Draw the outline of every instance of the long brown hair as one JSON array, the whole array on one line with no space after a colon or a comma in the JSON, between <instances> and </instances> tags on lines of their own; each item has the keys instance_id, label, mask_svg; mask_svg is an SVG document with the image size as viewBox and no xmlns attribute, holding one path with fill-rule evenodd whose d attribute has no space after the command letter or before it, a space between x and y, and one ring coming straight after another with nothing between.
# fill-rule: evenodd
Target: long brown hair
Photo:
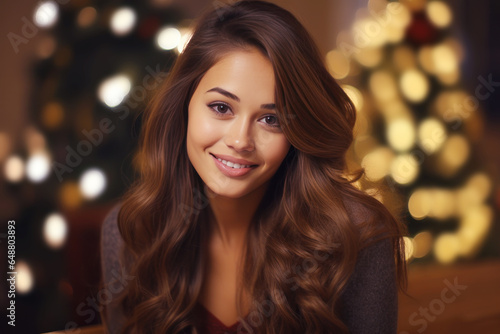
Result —
<instances>
[{"instance_id":1,"label":"long brown hair","mask_svg":"<svg viewBox=\"0 0 500 334\"><path fill-rule=\"evenodd\" d=\"M203 75L228 52L255 46L268 58L274 69L276 86L275 97L276 111L284 134L291 144L289 152L271 182L255 214L247 236L247 245L238 293L238 301L244 288L251 293L252 305L249 314L260 314L260 321L245 325L253 333L323 333L330 330L347 331L339 315L339 299L353 270L360 250L381 239L389 238L392 242L398 281L402 288L407 282L401 226L382 204L353 185L362 175L362 170L350 175L346 169L345 154L352 142L356 113L353 104L326 69L317 47L308 33L293 15L276 5L261 1L241 1L206 12L198 21L192 37L143 115L143 123L137 160L139 167L137 180L124 196L118 218L118 226L128 251L133 257L130 270L135 278L124 291L122 303L127 317L126 332L149 333L198 333L195 327L194 307L201 290L206 259L205 251L209 206L203 183L190 162L186 150L187 108L191 97ZM317 264L304 275L293 274L293 267L310 262ZM272 314L262 315L261 305L272 305ZM238 313L241 317L241 307L237 302Z\"/></svg>"}]
</instances>

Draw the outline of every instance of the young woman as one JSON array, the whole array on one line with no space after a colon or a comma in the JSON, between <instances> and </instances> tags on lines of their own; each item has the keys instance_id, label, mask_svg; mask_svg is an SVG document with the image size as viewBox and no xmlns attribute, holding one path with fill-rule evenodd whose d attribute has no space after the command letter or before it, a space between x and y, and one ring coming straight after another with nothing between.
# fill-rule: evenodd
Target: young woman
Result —
<instances>
[{"instance_id":1,"label":"young woman","mask_svg":"<svg viewBox=\"0 0 500 334\"><path fill-rule=\"evenodd\" d=\"M144 114L138 159L139 177L120 203L106 218L102 232L103 295L109 296L103 304L103 321L110 332L167 333L396 333L398 285L404 288L406 277L401 228L386 207L351 184L362 174L350 175L346 169L345 154L352 141L356 112L351 102L326 69L315 44L301 24L287 11L270 3L258 1L242 1L208 12L198 21L193 36Z\"/></svg>"}]
</instances>

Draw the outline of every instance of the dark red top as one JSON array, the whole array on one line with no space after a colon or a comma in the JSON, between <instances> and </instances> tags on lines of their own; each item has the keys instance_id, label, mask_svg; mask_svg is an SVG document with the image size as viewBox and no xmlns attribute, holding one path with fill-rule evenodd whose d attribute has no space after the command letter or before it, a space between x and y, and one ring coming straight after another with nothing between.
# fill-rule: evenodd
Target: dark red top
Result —
<instances>
[{"instance_id":1,"label":"dark red top","mask_svg":"<svg viewBox=\"0 0 500 334\"><path fill-rule=\"evenodd\" d=\"M239 321L228 327L224 324L200 303L198 302L196 305L196 309L198 320L198 324L197 328L201 333L208 334L227 334L246 333L246 331L243 331L243 326ZM238 327L240 328L238 332Z\"/></svg>"},{"instance_id":2,"label":"dark red top","mask_svg":"<svg viewBox=\"0 0 500 334\"><path fill-rule=\"evenodd\" d=\"M339 301L339 315L348 328L351 334L397 334L398 294L395 272L394 259L391 241L387 239L376 243L362 250L359 254L355 269ZM102 227L101 242L101 261L104 284L114 284L116 273L122 273L127 264L121 262L120 254L123 243L117 224L117 217L120 206L116 205L107 216ZM229 327L220 322L215 316L202 307L198 307L200 332L211 334L217 333L226 334L243 333L243 323L238 322ZM108 305L108 315L105 325L110 334L121 333L121 328L126 319L120 307ZM368 216L361 208L346 207L353 217L353 223ZM252 328L252 319L246 316L245 319Z\"/></svg>"}]
</instances>

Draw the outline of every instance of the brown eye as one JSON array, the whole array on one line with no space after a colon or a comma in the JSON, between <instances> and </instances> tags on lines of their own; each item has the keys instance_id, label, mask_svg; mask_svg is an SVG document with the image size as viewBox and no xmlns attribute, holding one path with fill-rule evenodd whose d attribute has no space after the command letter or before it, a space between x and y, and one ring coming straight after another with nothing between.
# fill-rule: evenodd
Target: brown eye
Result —
<instances>
[{"instance_id":1,"label":"brown eye","mask_svg":"<svg viewBox=\"0 0 500 334\"><path fill-rule=\"evenodd\" d=\"M227 107L227 106L223 104L220 104L215 107L219 109L217 111L221 113L226 113L228 108Z\"/></svg>"},{"instance_id":2,"label":"brown eye","mask_svg":"<svg viewBox=\"0 0 500 334\"><path fill-rule=\"evenodd\" d=\"M274 127L279 127L279 123L277 117L272 115L267 115L269 116L265 116L264 119L267 125Z\"/></svg>"},{"instance_id":3,"label":"brown eye","mask_svg":"<svg viewBox=\"0 0 500 334\"><path fill-rule=\"evenodd\" d=\"M230 112L231 107L223 103L213 103L208 105L207 106L218 116L220 116L228 114L228 112Z\"/></svg>"}]
</instances>

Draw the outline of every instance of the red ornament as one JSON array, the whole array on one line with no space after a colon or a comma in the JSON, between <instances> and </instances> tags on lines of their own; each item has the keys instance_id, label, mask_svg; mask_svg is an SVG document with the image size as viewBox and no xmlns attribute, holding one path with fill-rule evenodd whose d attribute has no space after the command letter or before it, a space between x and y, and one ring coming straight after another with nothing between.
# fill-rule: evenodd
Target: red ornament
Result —
<instances>
[{"instance_id":1,"label":"red ornament","mask_svg":"<svg viewBox=\"0 0 500 334\"><path fill-rule=\"evenodd\" d=\"M438 37L438 30L428 19L424 12L415 12L413 15L412 21L408 27L406 32L406 36L407 40L417 45L430 44L436 41Z\"/></svg>"}]
</instances>

